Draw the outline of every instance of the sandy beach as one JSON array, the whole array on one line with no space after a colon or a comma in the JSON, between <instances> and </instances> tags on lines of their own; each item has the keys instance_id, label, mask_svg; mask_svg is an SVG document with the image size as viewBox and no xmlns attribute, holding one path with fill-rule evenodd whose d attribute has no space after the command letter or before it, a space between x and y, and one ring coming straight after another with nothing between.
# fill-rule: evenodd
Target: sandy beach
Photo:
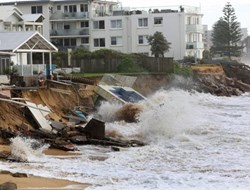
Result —
<instances>
[{"instance_id":1,"label":"sandy beach","mask_svg":"<svg viewBox=\"0 0 250 190\"><path fill-rule=\"evenodd\" d=\"M64 189L81 190L87 187L89 185L69 181L65 180L52 179L48 178L44 178L32 176L26 177L14 177L9 174L0 174L0 184L7 182L12 182L16 184L18 189L29 190L38 189L55 190Z\"/></svg>"},{"instance_id":2,"label":"sandy beach","mask_svg":"<svg viewBox=\"0 0 250 190\"><path fill-rule=\"evenodd\" d=\"M55 190L66 189L81 190L89 186L88 184L84 184L70 181L66 180L55 179L39 177L34 176L22 177L14 177L6 172L0 170L0 184L7 182L12 182L16 184L18 189L29 190L38 189ZM71 153L59 150L54 149L50 149L46 151L45 152L46 155L62 155L64 156L78 154L76 153ZM0 151L8 151L10 150L8 145L0 145Z\"/></svg>"}]
</instances>

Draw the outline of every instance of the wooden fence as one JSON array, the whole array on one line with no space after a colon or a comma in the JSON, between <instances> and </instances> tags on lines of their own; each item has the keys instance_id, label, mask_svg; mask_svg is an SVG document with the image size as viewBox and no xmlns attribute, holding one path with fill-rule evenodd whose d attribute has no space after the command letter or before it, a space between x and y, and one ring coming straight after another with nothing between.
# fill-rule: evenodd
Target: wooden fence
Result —
<instances>
[{"instance_id":1,"label":"wooden fence","mask_svg":"<svg viewBox=\"0 0 250 190\"><path fill-rule=\"evenodd\" d=\"M118 67L122 60L118 58L114 58L112 59L84 59L76 61L77 60L72 60L72 67L79 67L81 68L81 72L88 73L107 73L118 72ZM149 72L162 73L173 73L174 71L174 67L173 58L159 58L148 57L140 59L134 64L137 64L142 67Z\"/></svg>"}]
</instances>

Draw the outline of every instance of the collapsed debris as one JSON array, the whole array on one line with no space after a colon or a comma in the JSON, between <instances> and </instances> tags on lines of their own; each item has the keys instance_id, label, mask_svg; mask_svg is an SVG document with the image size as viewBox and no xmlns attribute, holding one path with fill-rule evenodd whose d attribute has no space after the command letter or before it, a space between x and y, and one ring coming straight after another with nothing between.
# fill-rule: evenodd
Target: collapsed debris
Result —
<instances>
[{"instance_id":1,"label":"collapsed debris","mask_svg":"<svg viewBox=\"0 0 250 190\"><path fill-rule=\"evenodd\" d=\"M104 76L101 81L97 86L95 89L96 93L103 98L108 101L116 101L122 104L140 102L138 101L146 100L146 97L145 97L141 94L132 88L131 87L134 83L136 78L134 77L122 76L116 75L118 76L108 75L104 75Z\"/></svg>"},{"instance_id":2,"label":"collapsed debris","mask_svg":"<svg viewBox=\"0 0 250 190\"><path fill-rule=\"evenodd\" d=\"M105 122L95 117L89 120L88 116L95 110L95 106L98 100L113 101L120 102L123 106L116 114L118 119L128 122L137 122L137 116L143 109L135 103L146 99L147 98L132 88L136 78L134 77L127 77L116 75L105 75L98 85L95 80L82 79L65 77L58 81L52 80L45 81L44 85L35 87L29 86L16 86L4 87L0 95L0 119L1 123L0 130L0 136L4 143L9 143L9 139L18 136L31 137L39 140L44 143L48 143L51 148L56 148L68 151L73 151L78 149L75 145L82 145L91 144L96 145L111 146L113 151L119 151L119 147L126 147L143 146L145 143L134 140L123 140L106 136L105 131ZM208 67L201 72L197 69L197 79L201 91L209 92L213 94L227 96L234 95L238 95L247 90L250 90L250 86L238 80L227 77L220 67ZM3 156L9 156L1 152ZM11 109L13 113L7 111Z\"/></svg>"},{"instance_id":3,"label":"collapsed debris","mask_svg":"<svg viewBox=\"0 0 250 190\"><path fill-rule=\"evenodd\" d=\"M22 113L23 117L21 124L11 127L0 126L0 136L7 144L11 138L19 136L36 139L43 143L49 144L51 148L55 148L67 151L74 151L79 149L74 145L85 145L89 144L96 145L110 146L112 150L119 151L119 147L126 147L143 146L144 143L134 140L124 140L116 138L107 137L105 134L105 123L99 119L95 118L89 119L88 115L94 111L94 104L90 101L94 99L90 96L100 96L100 94L96 94L92 85L81 84L70 81L55 81L47 80L44 85L44 86L36 88L28 87L11 87L9 90L13 96L0 98L0 103L11 104L16 105ZM129 96L134 97L134 102L137 101L147 99L135 91L130 94L126 94L128 100ZM115 98L124 100L125 94L120 94L120 98L115 94L113 94ZM140 110L138 109L131 114L137 114ZM121 119L123 111L118 114ZM52 96L54 101L49 101ZM131 84L131 80L126 82ZM87 82L92 84L89 79ZM121 87L122 89L126 89L125 87ZM137 96L140 98L135 99ZM10 159L9 155L6 156ZM128 116L131 118L134 116Z\"/></svg>"}]
</instances>

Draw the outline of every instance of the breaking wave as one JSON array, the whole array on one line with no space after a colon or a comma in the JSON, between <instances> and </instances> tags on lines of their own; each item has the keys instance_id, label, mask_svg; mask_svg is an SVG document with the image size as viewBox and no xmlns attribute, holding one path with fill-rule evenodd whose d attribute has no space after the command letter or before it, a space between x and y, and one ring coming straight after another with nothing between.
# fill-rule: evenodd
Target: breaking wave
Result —
<instances>
[{"instance_id":1,"label":"breaking wave","mask_svg":"<svg viewBox=\"0 0 250 190\"><path fill-rule=\"evenodd\" d=\"M100 106L97 113L96 117L101 120L105 122L110 122L119 121L123 120L130 123L131 122L135 122L137 119L137 117L139 114L143 109L143 107L138 104L134 104L130 103L124 105L122 104L117 103L103 102Z\"/></svg>"},{"instance_id":2,"label":"breaking wave","mask_svg":"<svg viewBox=\"0 0 250 190\"><path fill-rule=\"evenodd\" d=\"M177 189L201 189L205 190L216 189L220 190L227 189L249 189L250 147L250 120L249 116L250 112L250 93L239 97L217 97L212 95L175 89L159 91L140 104L144 109L139 115L137 123L127 123L123 121L106 123L106 128L109 132L113 130L124 136L133 139L137 138L147 142L147 146L122 149L118 152L110 152L110 147L92 146L80 146L80 155L67 157L55 156L45 156L36 162L22 163L17 163L1 162L0 169L13 171L24 172L39 176L66 179L95 185L86 189L118 189L122 190L133 189L142 189L147 190L156 189L163 190L168 189L172 190ZM112 113L117 107L117 105L107 103L104 107L103 111L109 117L108 113ZM16 147L26 147L26 142L30 147L29 139L20 139L15 144ZM32 148L27 155L35 155ZM22 155L25 153L18 153Z\"/></svg>"},{"instance_id":3,"label":"breaking wave","mask_svg":"<svg viewBox=\"0 0 250 190\"><path fill-rule=\"evenodd\" d=\"M201 113L202 106L200 104L199 93L194 92L190 92L178 89L170 89L172 90L158 92L150 98L150 104L146 103L147 105L145 111L141 113L139 117L141 128L141 132L145 140L149 142L157 142L168 139L180 136L189 132L192 130L200 130L197 125L197 123L201 124L203 121Z\"/></svg>"},{"instance_id":4,"label":"breaking wave","mask_svg":"<svg viewBox=\"0 0 250 190\"><path fill-rule=\"evenodd\" d=\"M174 138L186 139L190 133L197 134L203 133L207 130L206 125L206 121L202 114L204 108L202 101L207 98L208 100L214 96L199 93L194 91L193 92L184 90L172 88L168 90L162 90L157 92L146 100L135 105L141 110L137 115L137 123L133 123L127 124L124 121L112 123L110 122L105 124L108 132L112 132L113 136L122 136L126 138L137 137L138 139L147 143L156 143L168 140ZM106 102L100 107L99 114L101 113L103 118L109 121L115 117L114 113L119 111L121 109L121 105ZM128 130L134 133L127 133Z\"/></svg>"},{"instance_id":5,"label":"breaking wave","mask_svg":"<svg viewBox=\"0 0 250 190\"><path fill-rule=\"evenodd\" d=\"M16 160L23 162L29 162L34 161L38 158L42 156L43 156L43 151L44 151L49 148L49 145L45 144L43 144L40 142L34 139L26 138L18 136L19 137L12 138L10 147L11 149L11 156Z\"/></svg>"},{"instance_id":6,"label":"breaking wave","mask_svg":"<svg viewBox=\"0 0 250 190\"><path fill-rule=\"evenodd\" d=\"M101 120L105 122L111 122L116 120L116 116L115 113L122 108L122 104L120 104L116 102L111 102L113 103L107 102L102 102L96 114L96 118L97 117Z\"/></svg>"}]
</instances>

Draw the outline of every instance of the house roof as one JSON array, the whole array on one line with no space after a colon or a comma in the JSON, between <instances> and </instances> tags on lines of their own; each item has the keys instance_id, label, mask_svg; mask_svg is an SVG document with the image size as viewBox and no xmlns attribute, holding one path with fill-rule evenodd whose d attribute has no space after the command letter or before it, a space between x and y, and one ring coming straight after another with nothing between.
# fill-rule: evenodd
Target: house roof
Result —
<instances>
[{"instance_id":1,"label":"house roof","mask_svg":"<svg viewBox=\"0 0 250 190\"><path fill-rule=\"evenodd\" d=\"M3 56L1 55L6 56L14 56L16 54L8 52L4 52L0 51L0 56Z\"/></svg>"},{"instance_id":2,"label":"house roof","mask_svg":"<svg viewBox=\"0 0 250 190\"><path fill-rule=\"evenodd\" d=\"M39 32L35 31L27 31L23 32L0 32L0 51L4 51L16 53L21 52L57 52L58 50L54 45L43 37Z\"/></svg>"},{"instance_id":3,"label":"house roof","mask_svg":"<svg viewBox=\"0 0 250 190\"><path fill-rule=\"evenodd\" d=\"M41 14L24 14L22 17L24 22L38 22L36 21L41 22L44 18L45 17Z\"/></svg>"},{"instance_id":4,"label":"house roof","mask_svg":"<svg viewBox=\"0 0 250 190\"><path fill-rule=\"evenodd\" d=\"M17 7L11 6L0 6L0 20L2 20L6 21L10 16L14 14L21 19L22 19L22 14L23 14Z\"/></svg>"}]
</instances>

